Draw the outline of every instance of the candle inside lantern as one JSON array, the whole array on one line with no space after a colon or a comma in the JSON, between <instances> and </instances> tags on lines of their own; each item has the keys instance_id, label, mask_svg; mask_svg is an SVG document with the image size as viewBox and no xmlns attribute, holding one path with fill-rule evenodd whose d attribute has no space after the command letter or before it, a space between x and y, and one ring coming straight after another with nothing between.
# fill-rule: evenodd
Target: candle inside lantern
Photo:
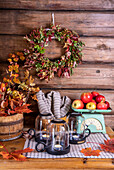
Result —
<instances>
[{"instance_id":1,"label":"candle inside lantern","mask_svg":"<svg viewBox=\"0 0 114 170\"><path fill-rule=\"evenodd\" d=\"M50 135L44 134L41 136L45 139L49 138L49 136Z\"/></svg>"},{"instance_id":2,"label":"candle inside lantern","mask_svg":"<svg viewBox=\"0 0 114 170\"><path fill-rule=\"evenodd\" d=\"M54 144L56 145L54 146L56 150L62 150L62 145L58 144Z\"/></svg>"},{"instance_id":3,"label":"candle inside lantern","mask_svg":"<svg viewBox=\"0 0 114 170\"><path fill-rule=\"evenodd\" d=\"M73 139L76 140L80 137L77 135L73 135Z\"/></svg>"}]
</instances>

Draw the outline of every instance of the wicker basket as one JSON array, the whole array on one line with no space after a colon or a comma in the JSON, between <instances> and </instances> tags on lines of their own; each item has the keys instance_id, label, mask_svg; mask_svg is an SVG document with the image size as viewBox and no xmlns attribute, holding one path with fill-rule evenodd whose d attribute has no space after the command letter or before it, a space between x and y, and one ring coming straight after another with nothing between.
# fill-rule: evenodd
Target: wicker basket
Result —
<instances>
[{"instance_id":1,"label":"wicker basket","mask_svg":"<svg viewBox=\"0 0 114 170\"><path fill-rule=\"evenodd\" d=\"M0 117L0 141L7 141L15 139L21 136L23 128L23 114L15 114L15 115L4 117Z\"/></svg>"}]
</instances>

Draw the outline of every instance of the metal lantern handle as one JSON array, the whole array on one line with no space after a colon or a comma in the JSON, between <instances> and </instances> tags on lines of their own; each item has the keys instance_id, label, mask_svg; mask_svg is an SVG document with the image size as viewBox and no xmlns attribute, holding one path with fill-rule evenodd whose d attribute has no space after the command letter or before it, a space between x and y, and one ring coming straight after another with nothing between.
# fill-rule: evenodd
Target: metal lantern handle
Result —
<instances>
[{"instance_id":1,"label":"metal lantern handle","mask_svg":"<svg viewBox=\"0 0 114 170\"><path fill-rule=\"evenodd\" d=\"M35 130L31 128L31 129L28 130L29 135L33 137L37 136L36 135L36 131Z\"/></svg>"},{"instance_id":2,"label":"metal lantern handle","mask_svg":"<svg viewBox=\"0 0 114 170\"><path fill-rule=\"evenodd\" d=\"M37 152L43 152L45 150L46 146L47 145L43 142L40 142L36 144L35 148ZM38 147L41 143L43 146L43 148L39 149Z\"/></svg>"},{"instance_id":3,"label":"metal lantern handle","mask_svg":"<svg viewBox=\"0 0 114 170\"><path fill-rule=\"evenodd\" d=\"M89 136L91 133L90 128L89 130L88 128L84 130L84 134L87 130L89 132L87 133L89 134L85 135L85 138Z\"/></svg>"}]
</instances>

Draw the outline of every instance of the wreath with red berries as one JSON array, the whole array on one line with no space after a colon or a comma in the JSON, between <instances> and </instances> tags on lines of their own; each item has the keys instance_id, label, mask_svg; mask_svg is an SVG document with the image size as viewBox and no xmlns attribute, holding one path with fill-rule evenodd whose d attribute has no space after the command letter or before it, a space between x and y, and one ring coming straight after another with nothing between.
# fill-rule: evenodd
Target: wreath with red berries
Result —
<instances>
[{"instance_id":1,"label":"wreath with red berries","mask_svg":"<svg viewBox=\"0 0 114 170\"><path fill-rule=\"evenodd\" d=\"M82 46L85 44L81 41L79 41L79 35L75 32L61 27L57 25L58 26L53 26L53 25L49 28L41 28L33 30L28 36L24 37L29 43L29 48L24 51L25 56L25 60L24 67L27 67L29 71L30 70L34 68L36 69L37 75L40 79L44 79L48 81L49 80L53 78L55 73L60 77L69 77L73 72L73 68L77 66L82 60L82 55L81 50L82 52ZM58 41L62 43L63 47L65 50L65 54L59 57L61 58L58 59L50 60L49 58L45 56L45 47L49 45L47 44L53 40L51 39L55 39Z\"/></svg>"}]
</instances>

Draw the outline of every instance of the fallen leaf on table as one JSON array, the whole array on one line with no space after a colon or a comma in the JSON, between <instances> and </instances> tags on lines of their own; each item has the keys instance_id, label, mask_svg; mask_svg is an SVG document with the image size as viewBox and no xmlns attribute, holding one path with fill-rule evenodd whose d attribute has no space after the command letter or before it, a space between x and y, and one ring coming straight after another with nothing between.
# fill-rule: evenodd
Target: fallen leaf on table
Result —
<instances>
[{"instance_id":1,"label":"fallen leaf on table","mask_svg":"<svg viewBox=\"0 0 114 170\"><path fill-rule=\"evenodd\" d=\"M10 153L4 152L6 151L2 151L1 150L0 155L2 155L4 159L9 159L11 157Z\"/></svg>"},{"instance_id":2,"label":"fallen leaf on table","mask_svg":"<svg viewBox=\"0 0 114 170\"><path fill-rule=\"evenodd\" d=\"M80 151L80 152L84 154L86 156L99 156L101 151L99 150L93 150L90 148L85 148Z\"/></svg>"},{"instance_id":3,"label":"fallen leaf on table","mask_svg":"<svg viewBox=\"0 0 114 170\"><path fill-rule=\"evenodd\" d=\"M109 152L110 152L114 153L114 138L109 140L104 140L104 143L106 144L99 144L102 150Z\"/></svg>"},{"instance_id":4,"label":"fallen leaf on table","mask_svg":"<svg viewBox=\"0 0 114 170\"><path fill-rule=\"evenodd\" d=\"M26 159L27 158L23 155L22 154L22 153L31 152L35 149L26 148L23 150L17 150L13 152L9 153L7 150L7 152L3 151L0 152L0 155L2 155L4 159L8 159L13 158L14 160L21 161L25 161Z\"/></svg>"}]
</instances>

